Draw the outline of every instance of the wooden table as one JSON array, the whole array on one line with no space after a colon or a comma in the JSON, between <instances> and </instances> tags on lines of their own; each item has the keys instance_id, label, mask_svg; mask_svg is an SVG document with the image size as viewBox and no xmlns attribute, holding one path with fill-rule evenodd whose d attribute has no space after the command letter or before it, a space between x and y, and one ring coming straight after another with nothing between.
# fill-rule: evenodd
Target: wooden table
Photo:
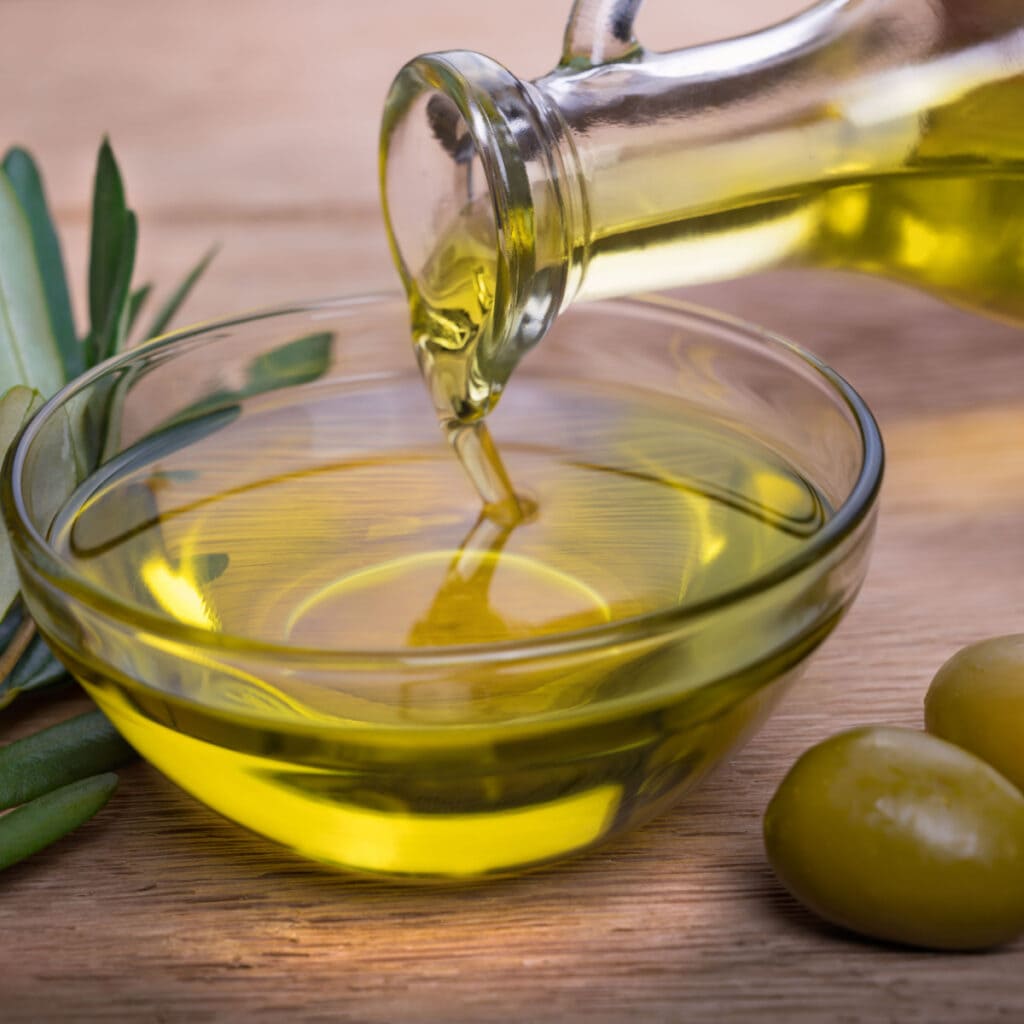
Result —
<instances>
[{"instance_id":1,"label":"wooden table","mask_svg":"<svg viewBox=\"0 0 1024 1024\"><path fill-rule=\"evenodd\" d=\"M923 693L936 667L960 645L990 634L1021 630L1024 605L1024 341L1019 330L969 317L916 294L870 279L781 273L701 290L696 296L785 332L823 355L850 378L877 411L888 443L889 467L874 565L857 605L772 721L727 768L675 812L588 858L517 880L464 889L405 889L338 876L297 860L203 809L143 764L127 770L116 802L77 835L0 877L0 1018L6 1021L91 1020L479 1021L762 1020L1014 1021L1024 1016L1024 943L982 956L931 955L872 946L817 923L780 890L764 864L760 817L775 784L802 749L840 728L877 720L919 726ZM224 248L190 308L190 320L303 297L394 286L374 192L376 123L384 90L398 64L418 50L464 45L492 53L523 74L541 73L557 54L564 5L528 0L507 7L464 0L349 2L342 0L178 0L170 4L132 0L0 0L0 145L21 140L42 158L78 285L82 286L90 170L99 136L111 132L142 227L142 270L166 287L215 238ZM643 23L647 37L671 46L758 25L802 6L792 0L736 0L716 5L653 4ZM55 706L17 705L0 718L0 739L12 738L85 702L72 695Z\"/></svg>"}]
</instances>

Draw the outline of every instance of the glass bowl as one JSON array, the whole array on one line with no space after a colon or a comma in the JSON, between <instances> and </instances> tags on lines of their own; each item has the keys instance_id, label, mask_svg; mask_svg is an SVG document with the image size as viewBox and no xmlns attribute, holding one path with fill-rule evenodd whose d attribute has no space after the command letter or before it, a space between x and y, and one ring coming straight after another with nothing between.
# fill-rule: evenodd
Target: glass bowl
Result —
<instances>
[{"instance_id":1,"label":"glass bowl","mask_svg":"<svg viewBox=\"0 0 1024 1024\"><path fill-rule=\"evenodd\" d=\"M489 423L512 476L537 508L515 530L487 520L441 436L409 348L405 302L385 296L327 301L253 315L179 332L117 357L67 386L30 422L4 467L3 505L28 607L48 642L138 752L188 792L231 819L310 858L364 873L416 879L498 876L580 852L665 810L753 733L803 662L849 608L866 570L884 458L877 426L862 400L837 374L789 343L740 321L659 298L597 303L571 309L524 362Z\"/></svg>"}]
</instances>

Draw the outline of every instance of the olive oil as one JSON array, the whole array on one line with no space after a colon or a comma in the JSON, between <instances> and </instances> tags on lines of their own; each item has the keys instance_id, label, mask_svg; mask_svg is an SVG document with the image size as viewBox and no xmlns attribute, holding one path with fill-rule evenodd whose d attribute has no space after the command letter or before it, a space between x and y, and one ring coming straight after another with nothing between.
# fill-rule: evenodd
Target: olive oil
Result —
<instances>
[{"instance_id":1,"label":"olive oil","mask_svg":"<svg viewBox=\"0 0 1024 1024\"><path fill-rule=\"evenodd\" d=\"M1024 321L1024 133L1022 127L1017 162L1002 168L985 164L905 170L889 175L809 183L775 193L756 195L733 207L710 208L675 224L623 225L617 233L595 240L594 272L581 291L583 299L621 292L624 284L635 289L707 282L781 265L853 270L884 276L921 288L955 304L1018 323Z\"/></svg>"},{"instance_id":2,"label":"olive oil","mask_svg":"<svg viewBox=\"0 0 1024 1024\"><path fill-rule=\"evenodd\" d=\"M499 287L500 265L493 243L490 215L479 203L470 203L449 233L440 237L418 280L408 282L412 338L417 361L441 424L455 454L479 496L485 516L513 524L522 517L521 499L516 493L484 417L497 404L506 378L497 357L502 348L503 323L495 319L495 298Z\"/></svg>"},{"instance_id":3,"label":"olive oil","mask_svg":"<svg viewBox=\"0 0 1024 1024\"><path fill-rule=\"evenodd\" d=\"M363 871L420 876L466 876L512 870L586 847L698 777L751 722L753 694L800 656L788 649L768 664L758 660L773 638L739 619L727 642L664 643L641 632L614 641L601 633L650 612L714 606L715 598L772 570L814 537L831 516L827 500L785 458L736 428L655 393L566 377L521 375L502 406L498 441L521 496L515 517L484 513L442 437L430 428L429 406L415 372L313 391L302 403L268 394L246 400L241 416L178 452L145 441L82 484L55 522L51 542L79 575L138 609L138 634L108 640L117 650L93 664L97 640L63 652L124 732L161 770L229 816L314 857ZM244 654L249 645L293 654L293 671L256 671ZM619 696L636 709L611 723L579 714ZM747 676L709 687L727 653L729 663L759 663ZM536 656L510 664L502 656L536 644ZM578 638L566 651L545 650L544 640ZM151 616L179 624L154 636Z\"/></svg>"}]
</instances>

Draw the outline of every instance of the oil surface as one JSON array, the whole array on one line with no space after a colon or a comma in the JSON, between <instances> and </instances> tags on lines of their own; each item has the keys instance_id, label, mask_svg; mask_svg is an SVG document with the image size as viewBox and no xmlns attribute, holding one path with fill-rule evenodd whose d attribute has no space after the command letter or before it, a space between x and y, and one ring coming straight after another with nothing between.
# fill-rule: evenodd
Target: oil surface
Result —
<instances>
[{"instance_id":1,"label":"oil surface","mask_svg":"<svg viewBox=\"0 0 1024 1024\"><path fill-rule=\"evenodd\" d=\"M652 774L671 768L672 786L699 771L702 757L686 746L667 748L666 707L694 698L681 692L679 653L660 661L654 648L612 644L505 665L480 659L472 644L510 644L599 627L653 611L693 606L756 578L805 544L830 517L826 502L798 472L755 439L651 393L565 379L522 376L503 407L498 440L522 500L517 517L483 515L457 461L431 424L421 381L410 375L316 391L301 404L267 395L247 401L240 417L180 452L142 445L83 485L55 523L52 542L79 574L140 610L139 628L130 636L105 638L124 673L94 670L86 653L67 652L99 701L149 760L222 812L311 856L363 870L420 875L464 875L508 870L587 846L662 792L649 786ZM227 649L151 635L141 611L225 636L310 651L306 661L274 673ZM627 694L639 704L634 719L580 727L575 711ZM739 628L729 657L748 664L774 645L755 629ZM694 716L728 717L739 697L701 692ZM747 712L701 739L708 758L747 722ZM684 714L674 720L689 742L702 734ZM415 661L417 652L441 656L442 664ZM700 662L714 678L713 650ZM730 684L756 690L764 679Z\"/></svg>"}]
</instances>

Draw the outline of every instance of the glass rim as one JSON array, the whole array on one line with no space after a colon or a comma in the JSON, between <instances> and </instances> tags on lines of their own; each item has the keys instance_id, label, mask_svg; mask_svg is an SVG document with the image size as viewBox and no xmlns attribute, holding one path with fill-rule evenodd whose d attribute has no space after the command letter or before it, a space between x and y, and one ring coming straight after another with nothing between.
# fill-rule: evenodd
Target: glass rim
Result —
<instances>
[{"instance_id":1,"label":"glass rim","mask_svg":"<svg viewBox=\"0 0 1024 1024\"><path fill-rule=\"evenodd\" d=\"M840 547L871 514L881 487L885 450L878 425L866 402L837 371L789 339L735 316L658 293L590 302L575 308L582 312L599 308L630 317L657 313L672 321L729 329L759 346L800 361L852 415L861 439L861 463L855 483L833 516L808 541L765 573L689 606L665 608L567 632L500 642L416 648L397 647L374 649L309 647L276 643L190 625L124 599L77 574L34 526L25 508L22 483L28 450L53 413L102 377L148 355L206 334L287 315L325 313L339 315L371 305L406 304L399 292L389 291L298 302L188 326L121 353L66 384L33 415L5 460L2 484L2 503L12 545L49 584L92 610L134 629L143 628L166 639L212 651L263 656L278 661L309 663L330 662L335 669L344 665L398 663L406 667L435 667L485 661L516 661L567 655L619 644L639 642L676 631L711 614L758 597L787 582Z\"/></svg>"}]
</instances>

